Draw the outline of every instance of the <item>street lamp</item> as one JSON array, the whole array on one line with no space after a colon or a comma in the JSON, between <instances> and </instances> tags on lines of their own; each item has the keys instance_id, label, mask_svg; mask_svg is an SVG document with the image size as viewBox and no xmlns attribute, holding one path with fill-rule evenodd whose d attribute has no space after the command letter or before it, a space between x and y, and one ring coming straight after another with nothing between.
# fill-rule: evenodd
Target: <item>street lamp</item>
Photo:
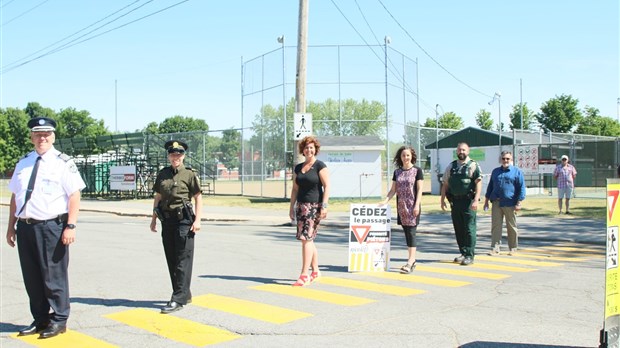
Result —
<instances>
[{"instance_id":1,"label":"street lamp","mask_svg":"<svg viewBox=\"0 0 620 348\"><path fill-rule=\"evenodd\" d=\"M285 37L286 36L282 35L277 38L278 43L282 45L282 81L283 108L283 123L284 147L283 160L284 166L284 198L288 197L287 196L287 127L286 101L285 68Z\"/></svg>"},{"instance_id":2,"label":"street lamp","mask_svg":"<svg viewBox=\"0 0 620 348\"><path fill-rule=\"evenodd\" d=\"M386 137L386 179L387 186L386 188L389 192L390 186L389 180L390 166L390 158L389 160L390 152L389 130L388 95L388 45L391 44L391 38L388 36L384 36L384 62L385 90L385 115Z\"/></svg>"},{"instance_id":3,"label":"street lamp","mask_svg":"<svg viewBox=\"0 0 620 348\"><path fill-rule=\"evenodd\" d=\"M499 92L495 92L495 93L492 100L490 101L489 101L488 105L492 105L497 99L498 103L498 117L499 121L498 125L499 143L499 148L501 153L502 140L501 142L501 138L502 134L501 111L501 93Z\"/></svg>"},{"instance_id":4,"label":"street lamp","mask_svg":"<svg viewBox=\"0 0 620 348\"><path fill-rule=\"evenodd\" d=\"M439 135L438 128L439 130L438 125L439 114L438 109L441 106L438 104L436 104L435 112L436 116L436 157L435 161L436 167L436 172L438 176L440 172L439 159L439 155L438 150L439 152L438 143L438 133ZM443 107L442 110L443 112Z\"/></svg>"}]
</instances>

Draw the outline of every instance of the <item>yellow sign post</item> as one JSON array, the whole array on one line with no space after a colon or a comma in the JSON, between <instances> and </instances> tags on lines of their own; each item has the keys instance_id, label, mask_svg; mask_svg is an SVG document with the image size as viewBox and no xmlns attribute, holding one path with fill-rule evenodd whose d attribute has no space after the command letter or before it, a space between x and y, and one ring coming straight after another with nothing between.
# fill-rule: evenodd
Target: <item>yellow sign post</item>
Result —
<instances>
[{"instance_id":1,"label":"yellow sign post","mask_svg":"<svg viewBox=\"0 0 620 348\"><path fill-rule=\"evenodd\" d=\"M607 179L607 222L606 245L605 298L604 327L601 331L599 348L620 348L620 288L619 273L618 244L620 225L620 204L618 204L620 196L620 179Z\"/></svg>"}]
</instances>

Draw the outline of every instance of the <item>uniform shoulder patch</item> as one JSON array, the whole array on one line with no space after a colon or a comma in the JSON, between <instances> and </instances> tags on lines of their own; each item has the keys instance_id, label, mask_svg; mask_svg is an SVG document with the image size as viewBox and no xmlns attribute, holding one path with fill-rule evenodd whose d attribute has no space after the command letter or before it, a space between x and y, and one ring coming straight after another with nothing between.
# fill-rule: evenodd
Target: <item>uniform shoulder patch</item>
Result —
<instances>
[{"instance_id":1,"label":"uniform shoulder patch","mask_svg":"<svg viewBox=\"0 0 620 348\"><path fill-rule=\"evenodd\" d=\"M72 158L66 154L62 153L61 153L57 156L61 159L66 162L67 167L70 173L77 173L78 171L77 167L75 163Z\"/></svg>"}]
</instances>

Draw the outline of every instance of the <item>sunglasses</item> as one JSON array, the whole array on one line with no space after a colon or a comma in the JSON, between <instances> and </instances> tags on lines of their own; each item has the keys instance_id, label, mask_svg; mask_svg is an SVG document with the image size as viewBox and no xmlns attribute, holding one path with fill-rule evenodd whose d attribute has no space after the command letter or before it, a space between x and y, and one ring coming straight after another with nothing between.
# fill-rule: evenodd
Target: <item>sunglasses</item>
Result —
<instances>
[{"instance_id":1,"label":"sunglasses","mask_svg":"<svg viewBox=\"0 0 620 348\"><path fill-rule=\"evenodd\" d=\"M511 160L511 158L502 158L502 160Z\"/></svg>"}]
</instances>

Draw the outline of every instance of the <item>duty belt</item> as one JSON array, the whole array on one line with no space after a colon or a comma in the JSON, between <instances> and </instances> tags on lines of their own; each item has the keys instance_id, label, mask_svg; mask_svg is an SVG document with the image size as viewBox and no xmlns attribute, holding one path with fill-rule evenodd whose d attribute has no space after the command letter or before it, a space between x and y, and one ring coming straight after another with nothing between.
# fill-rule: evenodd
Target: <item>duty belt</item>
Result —
<instances>
[{"instance_id":1,"label":"duty belt","mask_svg":"<svg viewBox=\"0 0 620 348\"><path fill-rule=\"evenodd\" d=\"M51 221L55 221L59 223L61 223L66 222L68 218L68 214L66 213L64 214L58 215L57 217L50 219L44 220L40 220L29 218L18 218L18 220L27 224L33 224L46 223Z\"/></svg>"}]
</instances>

